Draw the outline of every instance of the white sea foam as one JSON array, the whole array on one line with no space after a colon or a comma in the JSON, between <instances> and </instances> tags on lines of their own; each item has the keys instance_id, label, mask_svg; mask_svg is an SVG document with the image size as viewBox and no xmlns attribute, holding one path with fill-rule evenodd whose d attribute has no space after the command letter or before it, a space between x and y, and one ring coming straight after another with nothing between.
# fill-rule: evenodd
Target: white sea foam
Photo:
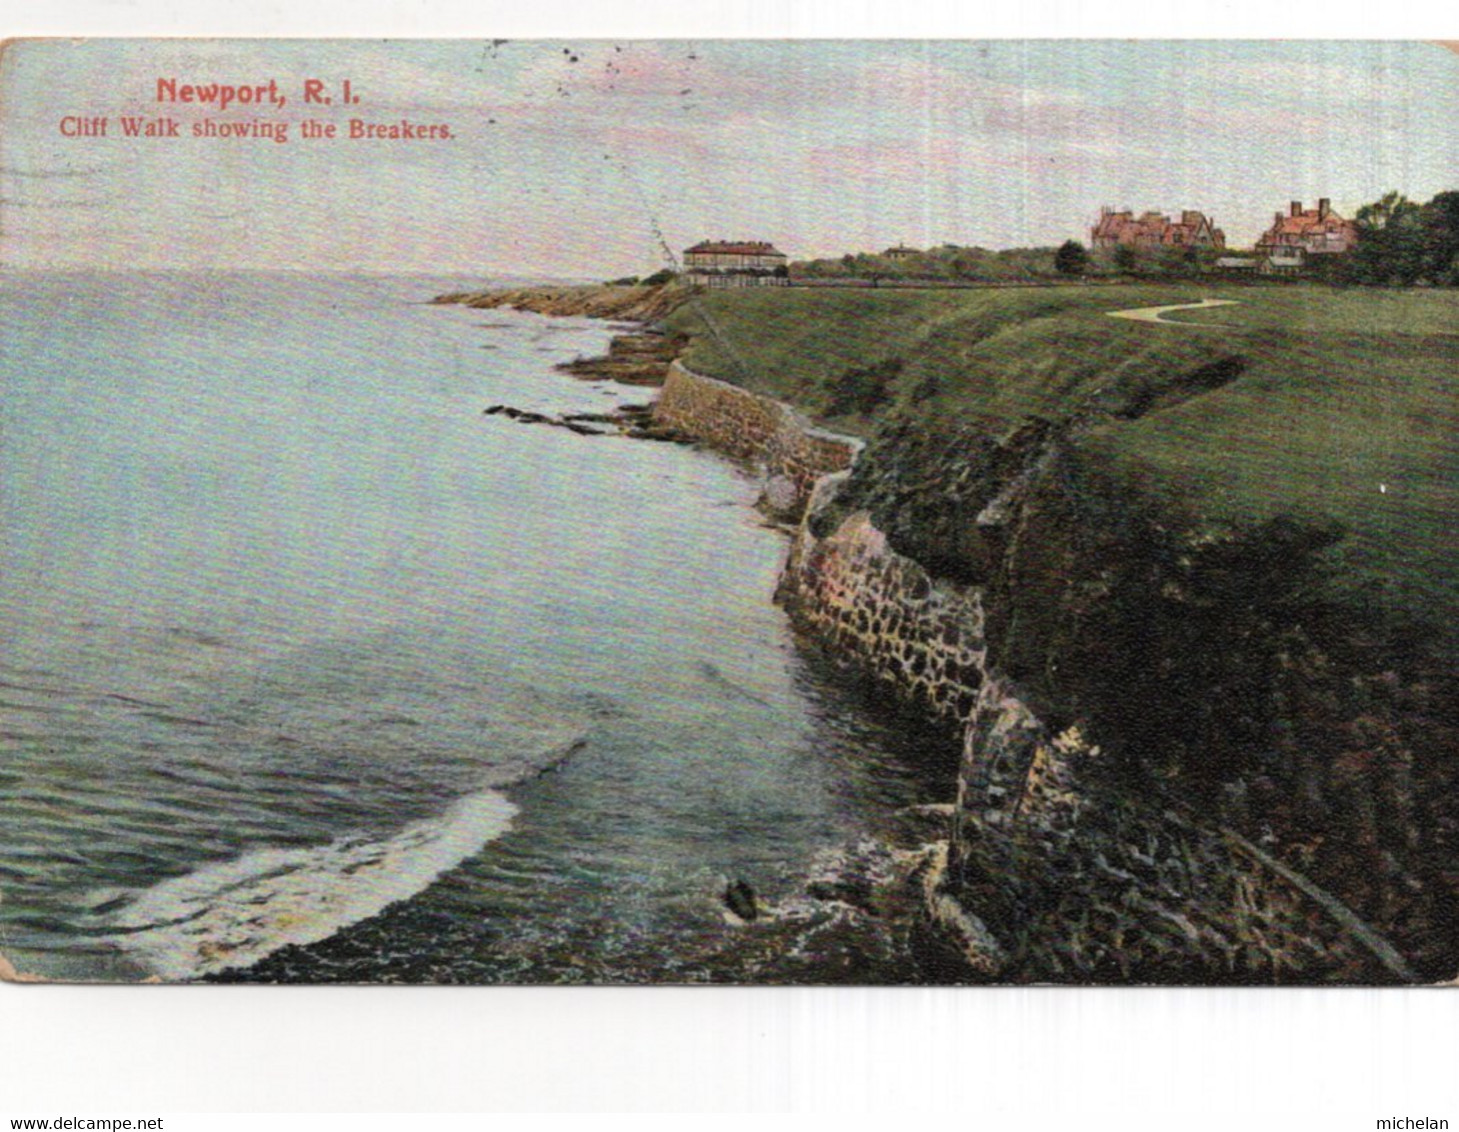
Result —
<instances>
[{"instance_id":1,"label":"white sea foam","mask_svg":"<svg viewBox=\"0 0 1459 1132\"><path fill-rule=\"evenodd\" d=\"M233 860L210 865L150 887L115 915L116 943L164 980L185 980L231 968L246 967L286 945L316 943L415 894L508 829L517 808L502 795L488 789L459 799L439 817L413 822L386 839L342 838L320 848L262 848Z\"/></svg>"}]
</instances>

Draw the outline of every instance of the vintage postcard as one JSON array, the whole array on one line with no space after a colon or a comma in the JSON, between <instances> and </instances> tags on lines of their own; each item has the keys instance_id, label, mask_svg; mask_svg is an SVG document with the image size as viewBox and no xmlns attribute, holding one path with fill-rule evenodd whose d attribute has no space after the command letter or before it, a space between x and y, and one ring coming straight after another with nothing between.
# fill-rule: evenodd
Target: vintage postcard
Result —
<instances>
[{"instance_id":1,"label":"vintage postcard","mask_svg":"<svg viewBox=\"0 0 1459 1132\"><path fill-rule=\"evenodd\" d=\"M1459 55L1424 42L33 40L0 50L0 977L34 982L1422 985L1459 978L1459 413Z\"/></svg>"}]
</instances>

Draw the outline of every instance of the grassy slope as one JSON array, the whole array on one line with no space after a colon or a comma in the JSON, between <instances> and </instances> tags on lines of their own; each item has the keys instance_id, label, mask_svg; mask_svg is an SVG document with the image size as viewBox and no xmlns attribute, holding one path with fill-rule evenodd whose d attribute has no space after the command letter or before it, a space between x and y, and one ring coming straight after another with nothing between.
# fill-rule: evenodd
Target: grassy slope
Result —
<instances>
[{"instance_id":1,"label":"grassy slope","mask_svg":"<svg viewBox=\"0 0 1459 1132\"><path fill-rule=\"evenodd\" d=\"M741 291L704 295L669 317L669 325L693 337L686 361L693 368L790 400L815 415L829 404L828 389L847 369L899 360L904 368L888 389L888 400L873 416L832 419L829 424L868 433L879 415L896 409L938 417L980 418L1000 428L1030 413L1056 417L1089 408L1104 409L1084 443L1156 497L1166 496L1208 520L1244 523L1281 515L1334 518L1350 532L1343 548L1353 586L1374 586L1435 624L1459 624L1459 589L1450 530L1459 507L1459 293L1343 291L1314 286L1230 287L1142 284L1113 287L948 291ZM1237 299L1240 305L1170 316L1199 326L1167 326L1107 318L1109 310L1195 301L1209 296ZM1230 384L1194 395L1179 384L1195 370L1233 358L1245 368ZM1113 415L1137 402L1151 406L1136 420Z\"/></svg>"}]
</instances>

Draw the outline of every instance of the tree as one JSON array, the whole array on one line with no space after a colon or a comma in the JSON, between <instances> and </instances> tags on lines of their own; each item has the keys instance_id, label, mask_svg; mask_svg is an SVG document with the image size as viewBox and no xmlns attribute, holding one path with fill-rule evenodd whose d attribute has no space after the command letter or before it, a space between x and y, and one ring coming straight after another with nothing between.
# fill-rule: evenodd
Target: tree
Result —
<instances>
[{"instance_id":1,"label":"tree","mask_svg":"<svg viewBox=\"0 0 1459 1132\"><path fill-rule=\"evenodd\" d=\"M1171 275L1190 275L1196 273L1200 266L1200 250L1194 245L1163 247L1154 256L1155 264L1159 271Z\"/></svg>"},{"instance_id":2,"label":"tree","mask_svg":"<svg viewBox=\"0 0 1459 1132\"><path fill-rule=\"evenodd\" d=\"M940 257L945 273L955 278L971 280L992 278L992 274L988 269L987 256L976 248L958 248Z\"/></svg>"},{"instance_id":3,"label":"tree","mask_svg":"<svg viewBox=\"0 0 1459 1132\"><path fill-rule=\"evenodd\" d=\"M1423 211L1420 206L1396 191L1391 191L1378 201L1362 206L1355 217L1360 236L1353 254L1353 276L1360 283L1412 285L1424 275L1426 266L1426 239Z\"/></svg>"},{"instance_id":4,"label":"tree","mask_svg":"<svg viewBox=\"0 0 1459 1132\"><path fill-rule=\"evenodd\" d=\"M1437 195L1421 208L1421 216L1424 233L1425 276L1436 285L1459 285L1459 191L1446 191Z\"/></svg>"},{"instance_id":5,"label":"tree","mask_svg":"<svg viewBox=\"0 0 1459 1132\"><path fill-rule=\"evenodd\" d=\"M1114 265L1119 271L1127 273L1135 271L1138 266L1139 258L1134 245L1120 244L1114 248L1113 259Z\"/></svg>"},{"instance_id":6,"label":"tree","mask_svg":"<svg viewBox=\"0 0 1459 1132\"><path fill-rule=\"evenodd\" d=\"M1089 263L1089 255L1083 245L1075 240L1071 239L1065 241L1059 248L1055 255L1054 266L1059 273L1071 276L1083 274Z\"/></svg>"}]
</instances>

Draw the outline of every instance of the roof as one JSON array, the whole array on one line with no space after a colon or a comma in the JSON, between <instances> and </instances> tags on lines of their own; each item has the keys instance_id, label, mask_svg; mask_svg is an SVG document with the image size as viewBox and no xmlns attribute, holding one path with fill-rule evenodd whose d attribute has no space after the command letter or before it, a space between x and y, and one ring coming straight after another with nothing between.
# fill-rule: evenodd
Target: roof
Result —
<instances>
[{"instance_id":1,"label":"roof","mask_svg":"<svg viewBox=\"0 0 1459 1132\"><path fill-rule=\"evenodd\" d=\"M1356 227L1352 221L1345 220L1330 210L1325 217L1320 215L1318 209L1308 209L1297 215L1284 215L1267 230L1267 237L1284 236L1305 236L1349 230Z\"/></svg>"},{"instance_id":2,"label":"roof","mask_svg":"<svg viewBox=\"0 0 1459 1132\"><path fill-rule=\"evenodd\" d=\"M1195 210L1183 210L1179 222L1155 211L1148 211L1137 217L1129 210L1117 212L1104 210L1093 230L1093 238L1118 239L1122 233L1131 231L1138 236L1144 236L1162 243L1176 243L1178 234L1193 237L1205 226L1210 232L1213 239L1224 234L1214 227L1205 215Z\"/></svg>"},{"instance_id":3,"label":"roof","mask_svg":"<svg viewBox=\"0 0 1459 1132\"><path fill-rule=\"evenodd\" d=\"M703 241L685 250L685 254L703 253L710 254L732 254L784 256L771 243L756 241L733 242L715 241Z\"/></svg>"}]
</instances>

